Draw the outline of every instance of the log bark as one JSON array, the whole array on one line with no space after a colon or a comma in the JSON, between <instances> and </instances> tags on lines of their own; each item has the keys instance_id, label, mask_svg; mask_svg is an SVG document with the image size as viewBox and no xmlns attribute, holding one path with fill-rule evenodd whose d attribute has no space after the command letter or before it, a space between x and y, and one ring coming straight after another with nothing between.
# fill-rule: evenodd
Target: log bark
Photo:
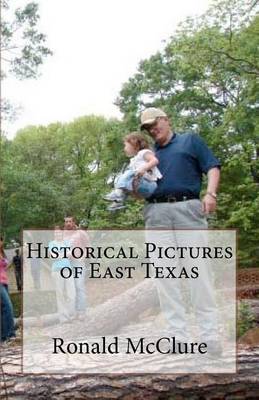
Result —
<instances>
[{"instance_id":1,"label":"log bark","mask_svg":"<svg viewBox=\"0 0 259 400\"><path fill-rule=\"evenodd\" d=\"M184 399L210 400L221 399L258 399L259 381L259 347L253 349L240 348L238 358L238 374L185 374L163 375L148 374L134 375L30 375L15 374L12 369L17 368L21 354L21 348L2 348L1 357L2 368L6 372L0 374L1 383L0 388L0 398L25 400L30 399L44 400L97 399L112 399L129 400L138 399L153 400L166 399L170 400L175 399L179 400Z\"/></svg>"},{"instance_id":2,"label":"log bark","mask_svg":"<svg viewBox=\"0 0 259 400\"><path fill-rule=\"evenodd\" d=\"M0 371L0 398L25 400L30 399L44 400L97 399L109 399L132 400L144 399L146 400L175 399L179 400L184 399L210 400L221 399L257 399L259 388L259 347L253 348L246 346L239 346L238 359L238 374L138 374L120 375L116 374L46 375L24 375L18 372L21 361L21 350L20 346L14 347L3 346L0 350L1 356L2 374ZM118 322L111 317L116 304L116 317L119 309L120 314L124 313L127 323L146 310L147 305L158 306L158 300L154 295L155 287L146 283L140 284L121 295L117 296L98 306L88 321L87 325L103 333L105 329L106 334L114 330L114 325ZM107 311L108 317L104 320L103 310ZM148 297L150 302L146 303ZM111 325L107 320L111 320Z\"/></svg>"},{"instance_id":3,"label":"log bark","mask_svg":"<svg viewBox=\"0 0 259 400\"><path fill-rule=\"evenodd\" d=\"M96 399L110 399L131 400L136 399L155 400L166 399L170 400L175 399L179 400L184 399L210 400L221 399L257 399L259 388L259 347L253 348L245 346L239 346L238 361L238 374L152 374L110 375L106 374L72 375L24 375L18 372L21 361L21 350L19 346L15 347L1 346L0 351L1 362L0 381L0 399L30 399L45 400ZM91 334L92 328L96 332L108 334L119 328L122 323L137 319L137 315L143 313L149 307L158 306L155 287L146 281L122 294L111 299L95 308L88 316L85 334ZM122 318L122 322L118 317L118 311ZM253 303L254 309L258 304Z\"/></svg>"}]
</instances>

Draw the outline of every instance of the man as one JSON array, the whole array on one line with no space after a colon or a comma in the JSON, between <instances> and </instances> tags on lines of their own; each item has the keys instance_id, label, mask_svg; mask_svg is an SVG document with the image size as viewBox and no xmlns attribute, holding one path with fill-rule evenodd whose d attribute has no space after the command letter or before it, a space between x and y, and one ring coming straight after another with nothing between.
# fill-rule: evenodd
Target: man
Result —
<instances>
[{"instance_id":1,"label":"man","mask_svg":"<svg viewBox=\"0 0 259 400\"><path fill-rule=\"evenodd\" d=\"M206 193L202 200L202 211L206 214L213 212L216 208L217 191L220 175L220 163L197 134L185 134L179 135L172 132L169 120L167 116L162 110L154 108L148 108L141 114L141 129L146 129L156 144L156 154L159 160L159 168L163 176L158 188L149 203L162 203L163 197L167 198L171 195L177 195L177 201L182 201L185 196L186 200L199 199L202 179L202 173L207 173L208 177L208 184ZM204 217L200 223L204 226L206 222Z\"/></svg>"},{"instance_id":2,"label":"man","mask_svg":"<svg viewBox=\"0 0 259 400\"><path fill-rule=\"evenodd\" d=\"M15 267L15 271L16 281L18 291L21 291L22 287L22 262L21 257L19 253L19 249L16 249L15 252L16 255L14 256L12 261Z\"/></svg>"},{"instance_id":3,"label":"man","mask_svg":"<svg viewBox=\"0 0 259 400\"><path fill-rule=\"evenodd\" d=\"M83 319L87 304L86 303L86 291L85 282L86 268L85 264L86 262L84 258L77 259L72 257L71 262L71 267L82 267L82 274L75 278L76 302L75 304L78 316L79 319ZM75 219L73 216L68 216L64 218L64 227L65 233L63 237L71 243L71 247L79 247L83 249L89 245L89 239L87 233L77 227Z\"/></svg>"},{"instance_id":4,"label":"man","mask_svg":"<svg viewBox=\"0 0 259 400\"><path fill-rule=\"evenodd\" d=\"M206 215L216 210L217 192L220 176L220 164L211 151L199 136L191 133L177 134L172 131L168 117L163 110L155 108L147 108L141 115L141 128L146 130L155 142L155 154L159 161L158 166L163 178L158 182L158 186L152 197L147 200L144 212L146 228L164 228L169 230L186 229L202 229L207 228ZM191 295L193 304L196 310L196 316L198 316L200 332L203 340L207 340L209 350L218 354L221 350L217 339L218 335L216 306L211 287L206 277L206 283L200 279L199 288L193 286ZM187 324L180 286L180 282L159 279L157 283L161 307L167 319L180 341L186 337ZM199 199L203 173L207 174L208 179L207 190L201 202ZM194 233L190 231L189 239L193 241ZM202 296L204 291L206 298L206 304L204 304ZM167 233L167 241L169 233Z\"/></svg>"}]
</instances>

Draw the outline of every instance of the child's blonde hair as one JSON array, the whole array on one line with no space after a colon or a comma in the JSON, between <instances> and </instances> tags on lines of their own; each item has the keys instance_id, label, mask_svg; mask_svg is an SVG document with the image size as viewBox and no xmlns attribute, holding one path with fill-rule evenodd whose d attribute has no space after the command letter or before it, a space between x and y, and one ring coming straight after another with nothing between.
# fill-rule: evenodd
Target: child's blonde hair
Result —
<instances>
[{"instance_id":1,"label":"child's blonde hair","mask_svg":"<svg viewBox=\"0 0 259 400\"><path fill-rule=\"evenodd\" d=\"M140 134L141 133L136 132L132 132L124 137L124 143L127 142L128 142L138 151L149 148L149 144L145 137Z\"/></svg>"}]
</instances>

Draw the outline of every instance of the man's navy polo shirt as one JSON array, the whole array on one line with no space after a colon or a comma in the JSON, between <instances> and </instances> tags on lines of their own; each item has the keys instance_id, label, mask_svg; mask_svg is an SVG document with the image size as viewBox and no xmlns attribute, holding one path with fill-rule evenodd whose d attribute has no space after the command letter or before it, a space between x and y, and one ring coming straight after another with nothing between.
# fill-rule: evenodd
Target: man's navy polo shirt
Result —
<instances>
[{"instance_id":1,"label":"man's navy polo shirt","mask_svg":"<svg viewBox=\"0 0 259 400\"><path fill-rule=\"evenodd\" d=\"M207 173L211 168L216 167L220 168L220 161L214 156L212 152L198 134L190 133L185 133L183 134L174 134L168 144L164 146L155 145L155 154L159 161L158 167L164 177L158 181L158 186L152 197L153 198L170 195L190 195L199 197L200 189L201 191L202 175L203 173Z\"/></svg>"}]
</instances>

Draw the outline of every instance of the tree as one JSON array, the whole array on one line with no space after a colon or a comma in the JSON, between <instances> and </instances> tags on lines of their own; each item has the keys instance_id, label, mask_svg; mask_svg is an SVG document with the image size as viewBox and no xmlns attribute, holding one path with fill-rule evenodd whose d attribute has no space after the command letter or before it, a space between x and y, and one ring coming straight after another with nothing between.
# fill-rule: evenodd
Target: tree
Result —
<instances>
[{"instance_id":1,"label":"tree","mask_svg":"<svg viewBox=\"0 0 259 400\"><path fill-rule=\"evenodd\" d=\"M35 78L38 76L39 68L47 56L52 54L51 50L46 47L46 36L38 31L37 25L40 18L38 4L34 2L29 2L22 8L14 9L13 2L9 0L1 0L1 46L1 80L11 75L15 76L18 79L24 79ZM2 118L13 118L15 114L15 110L7 99L3 98L1 102L1 112Z\"/></svg>"},{"instance_id":2,"label":"tree","mask_svg":"<svg viewBox=\"0 0 259 400\"><path fill-rule=\"evenodd\" d=\"M13 9L11 0L2 0L1 3L2 12L1 31L1 64L3 69L1 72L1 78L4 78L9 73L14 74L18 79L36 78L38 73L38 68L43 62L44 58L53 53L45 46L46 38L44 34L38 32L37 25L40 17L39 14L38 4L34 2L29 2L22 8ZM10 17L10 12L12 12L12 17Z\"/></svg>"},{"instance_id":3,"label":"tree","mask_svg":"<svg viewBox=\"0 0 259 400\"><path fill-rule=\"evenodd\" d=\"M114 119L108 120L102 117L90 115L79 118L70 123L65 124L57 123L46 126L30 126L19 131L13 141L2 140L2 186L0 186L1 200L0 215L2 219L2 226L8 239L19 236L20 229L34 227L49 228L58 223L62 225L65 214L74 214L79 221L82 217L88 220L91 227L104 227L119 226L121 217L115 217L106 211L106 204L102 197L110 188L116 175L126 161L122 148L122 139L125 132L125 127L121 122Z\"/></svg>"}]
</instances>

